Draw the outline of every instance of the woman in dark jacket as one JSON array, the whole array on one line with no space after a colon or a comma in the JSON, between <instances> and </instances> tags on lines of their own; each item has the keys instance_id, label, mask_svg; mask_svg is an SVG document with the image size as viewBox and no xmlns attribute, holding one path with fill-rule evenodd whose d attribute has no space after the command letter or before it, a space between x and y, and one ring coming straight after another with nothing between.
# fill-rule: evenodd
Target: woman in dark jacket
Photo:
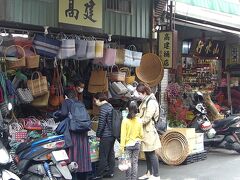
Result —
<instances>
[{"instance_id":1,"label":"woman in dark jacket","mask_svg":"<svg viewBox=\"0 0 240 180\"><path fill-rule=\"evenodd\" d=\"M87 172L93 171L92 170L90 155L90 150L88 134L87 132L83 133L71 132L70 130L70 135L72 143L72 146L69 148L68 153L70 162L77 162L78 166L78 168L76 172L76 176L72 179L80 180L79 179L83 180L87 179ZM76 92L71 90L72 91L68 91L67 96L70 99L65 99L62 105L61 109L61 113L62 117L67 117L70 111L72 103L73 103L72 100L77 101L77 94Z\"/></svg>"},{"instance_id":2,"label":"woman in dark jacket","mask_svg":"<svg viewBox=\"0 0 240 180\"><path fill-rule=\"evenodd\" d=\"M115 163L114 146L115 139L112 134L112 130L111 126L112 122L112 112L113 108L111 104L109 103L108 102L107 96L103 93L96 93L94 97L95 104L100 107L99 119L98 128L96 134L97 137L100 138L99 153L99 163L96 175L97 176L92 179L101 179L104 177L113 177Z\"/></svg>"}]
</instances>

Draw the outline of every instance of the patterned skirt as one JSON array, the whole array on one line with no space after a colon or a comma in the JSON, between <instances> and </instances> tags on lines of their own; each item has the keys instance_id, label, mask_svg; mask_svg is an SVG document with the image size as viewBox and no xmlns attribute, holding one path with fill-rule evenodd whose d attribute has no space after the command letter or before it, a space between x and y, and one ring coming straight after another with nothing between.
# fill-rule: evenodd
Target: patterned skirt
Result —
<instances>
[{"instance_id":1,"label":"patterned skirt","mask_svg":"<svg viewBox=\"0 0 240 180\"><path fill-rule=\"evenodd\" d=\"M77 172L88 172L92 171L91 161L90 154L90 148L89 141L87 133L82 133L80 134L71 132L71 135L73 146L69 148L69 149L68 153L70 162L77 162L78 166L78 168Z\"/></svg>"}]
</instances>

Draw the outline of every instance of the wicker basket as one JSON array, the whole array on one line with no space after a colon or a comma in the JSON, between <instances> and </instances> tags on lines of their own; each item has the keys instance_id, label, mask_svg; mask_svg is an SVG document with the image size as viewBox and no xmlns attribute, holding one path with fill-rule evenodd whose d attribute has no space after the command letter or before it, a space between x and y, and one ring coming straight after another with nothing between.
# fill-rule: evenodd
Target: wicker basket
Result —
<instances>
[{"instance_id":1,"label":"wicker basket","mask_svg":"<svg viewBox=\"0 0 240 180\"><path fill-rule=\"evenodd\" d=\"M10 46L6 48L4 56L6 61L6 65L8 69L16 69L21 68L26 66L25 55L24 49L20 46L16 45L11 45L13 46ZM19 57L8 57L7 55L8 51L12 48L16 48L17 51L16 52L21 56Z\"/></svg>"},{"instance_id":2,"label":"wicker basket","mask_svg":"<svg viewBox=\"0 0 240 180\"><path fill-rule=\"evenodd\" d=\"M113 82L119 82L117 81L123 82L125 81L126 73L124 72L119 71L119 69L117 65L115 65L111 67L111 70L108 75L109 76L109 80ZM113 71L113 69L115 66L117 71Z\"/></svg>"},{"instance_id":3,"label":"wicker basket","mask_svg":"<svg viewBox=\"0 0 240 180\"><path fill-rule=\"evenodd\" d=\"M33 96L34 97L38 97L48 93L48 85L47 81L46 76L42 76L42 74L40 72L36 71L34 72L33 72L30 80L27 80L27 85L31 92ZM37 79L33 79L33 77L36 73L37 75Z\"/></svg>"},{"instance_id":4,"label":"wicker basket","mask_svg":"<svg viewBox=\"0 0 240 180\"><path fill-rule=\"evenodd\" d=\"M150 85L150 87L157 86L155 85L159 84L163 77L163 65L161 59L156 55L152 53L148 53L144 55L143 55L140 66L136 68L136 75L139 80L146 83Z\"/></svg>"},{"instance_id":5,"label":"wicker basket","mask_svg":"<svg viewBox=\"0 0 240 180\"><path fill-rule=\"evenodd\" d=\"M189 153L188 142L186 138L182 133L178 132L171 131L167 133L161 138L162 147L160 152L160 156L161 158L166 164L171 165L178 165L182 163L187 157Z\"/></svg>"},{"instance_id":6,"label":"wicker basket","mask_svg":"<svg viewBox=\"0 0 240 180\"><path fill-rule=\"evenodd\" d=\"M24 52L27 47L30 48L32 48L34 52L34 54L32 55L26 55L26 66L28 68L38 68L39 66L40 56L36 54L36 51L34 47L32 46L27 45L27 46L22 47L24 48ZM26 54L26 52L24 53Z\"/></svg>"},{"instance_id":7,"label":"wicker basket","mask_svg":"<svg viewBox=\"0 0 240 180\"><path fill-rule=\"evenodd\" d=\"M125 82L128 84L132 84L135 80L135 76L131 76L131 73L129 68L127 67L124 67L120 68L120 72L121 71L126 73Z\"/></svg>"}]
</instances>

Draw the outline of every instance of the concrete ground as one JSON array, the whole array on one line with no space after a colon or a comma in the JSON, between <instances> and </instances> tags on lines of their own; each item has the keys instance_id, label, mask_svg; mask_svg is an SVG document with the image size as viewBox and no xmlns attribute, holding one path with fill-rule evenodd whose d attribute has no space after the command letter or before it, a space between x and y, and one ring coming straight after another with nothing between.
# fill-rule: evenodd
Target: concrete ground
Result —
<instances>
[{"instance_id":1,"label":"concrete ground","mask_svg":"<svg viewBox=\"0 0 240 180\"><path fill-rule=\"evenodd\" d=\"M240 154L233 151L217 150L211 150L208 154L207 159L205 160L186 165L172 166L165 165L160 162L160 170L161 180L240 180L239 165L240 167ZM125 180L125 173L120 171L119 171L116 166L116 170L114 178L110 178L113 180ZM139 176L143 175L146 170L146 166L144 161L139 161L139 165L138 174Z\"/></svg>"}]
</instances>

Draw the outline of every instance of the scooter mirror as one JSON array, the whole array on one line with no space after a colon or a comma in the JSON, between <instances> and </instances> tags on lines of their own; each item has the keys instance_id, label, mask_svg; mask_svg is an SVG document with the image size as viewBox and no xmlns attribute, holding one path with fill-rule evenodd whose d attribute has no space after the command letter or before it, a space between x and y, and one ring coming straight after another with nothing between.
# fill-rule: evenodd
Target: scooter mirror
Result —
<instances>
[{"instance_id":1,"label":"scooter mirror","mask_svg":"<svg viewBox=\"0 0 240 180\"><path fill-rule=\"evenodd\" d=\"M12 109L13 108L12 103L8 103L8 110L11 111Z\"/></svg>"}]
</instances>

